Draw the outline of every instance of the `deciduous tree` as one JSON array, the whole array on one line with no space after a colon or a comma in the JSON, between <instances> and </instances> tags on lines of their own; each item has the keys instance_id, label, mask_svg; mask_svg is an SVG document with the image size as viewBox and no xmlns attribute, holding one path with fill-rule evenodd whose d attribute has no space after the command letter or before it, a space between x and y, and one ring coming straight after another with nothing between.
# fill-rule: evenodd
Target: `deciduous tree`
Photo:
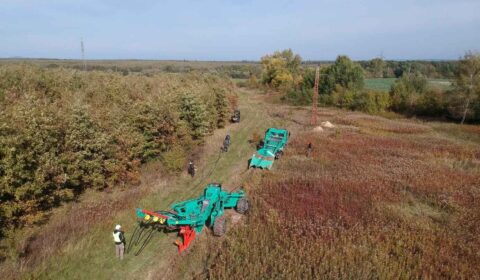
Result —
<instances>
[{"instance_id":1,"label":"deciduous tree","mask_svg":"<svg viewBox=\"0 0 480 280\"><path fill-rule=\"evenodd\" d=\"M392 109L396 111L403 112L409 110L413 110L414 103L416 98L420 95L425 93L427 89L427 80L423 75L419 74L414 74L404 73L401 78L395 81L391 88L390 93L391 98L392 102Z\"/></svg>"},{"instance_id":2,"label":"deciduous tree","mask_svg":"<svg viewBox=\"0 0 480 280\"><path fill-rule=\"evenodd\" d=\"M460 61L458 69L455 80L455 88L454 95L452 99L453 104L456 101L461 104L461 123L463 124L467 116L470 112L472 107L472 103L479 102L480 96L480 55L471 52L467 52L462 60Z\"/></svg>"},{"instance_id":3,"label":"deciduous tree","mask_svg":"<svg viewBox=\"0 0 480 280\"><path fill-rule=\"evenodd\" d=\"M188 123L190 129L190 133L193 139L199 139L205 135L208 129L208 125L205 106L199 98L192 94L186 94L181 98L180 105L180 119Z\"/></svg>"},{"instance_id":4,"label":"deciduous tree","mask_svg":"<svg viewBox=\"0 0 480 280\"><path fill-rule=\"evenodd\" d=\"M338 56L334 64L324 69L322 72L320 80L320 93L325 94L330 94L339 86L340 86L346 89L357 91L362 89L364 85L364 75L362 67L358 64L354 62L347 56L341 55L343 56Z\"/></svg>"},{"instance_id":5,"label":"deciduous tree","mask_svg":"<svg viewBox=\"0 0 480 280\"><path fill-rule=\"evenodd\" d=\"M383 74L385 66L385 61L381 58L375 58L371 60L370 63L369 67L371 72L375 78L383 78Z\"/></svg>"},{"instance_id":6,"label":"deciduous tree","mask_svg":"<svg viewBox=\"0 0 480 280\"><path fill-rule=\"evenodd\" d=\"M274 52L274 54L262 57L261 61L263 69L262 74L262 83L272 86L276 88L287 87L294 84L292 83L296 81L300 71L300 66L302 59L298 54L294 54L291 49L286 49L288 50Z\"/></svg>"}]
</instances>

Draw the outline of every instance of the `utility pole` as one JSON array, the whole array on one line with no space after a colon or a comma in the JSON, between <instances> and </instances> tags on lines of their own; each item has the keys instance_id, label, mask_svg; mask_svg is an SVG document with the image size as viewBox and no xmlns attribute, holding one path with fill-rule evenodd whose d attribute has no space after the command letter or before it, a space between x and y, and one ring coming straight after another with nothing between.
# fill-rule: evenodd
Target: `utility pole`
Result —
<instances>
[{"instance_id":1,"label":"utility pole","mask_svg":"<svg viewBox=\"0 0 480 280\"><path fill-rule=\"evenodd\" d=\"M315 77L314 90L312 98L311 120L310 123L312 126L316 126L317 124L317 114L318 98L319 78L319 67L317 66L315 74Z\"/></svg>"},{"instance_id":2,"label":"utility pole","mask_svg":"<svg viewBox=\"0 0 480 280\"><path fill-rule=\"evenodd\" d=\"M83 38L81 38L81 53L83 65L83 70L86 71L86 65L85 56L84 45Z\"/></svg>"}]
</instances>

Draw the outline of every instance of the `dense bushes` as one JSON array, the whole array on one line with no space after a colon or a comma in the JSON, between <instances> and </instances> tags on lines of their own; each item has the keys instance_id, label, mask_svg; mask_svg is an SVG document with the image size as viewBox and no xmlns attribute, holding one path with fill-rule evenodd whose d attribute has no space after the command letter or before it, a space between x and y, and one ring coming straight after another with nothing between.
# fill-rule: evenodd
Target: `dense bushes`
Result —
<instances>
[{"instance_id":1,"label":"dense bushes","mask_svg":"<svg viewBox=\"0 0 480 280\"><path fill-rule=\"evenodd\" d=\"M92 71L86 72L59 69L42 69L28 65L12 65L0 68L0 234L7 234L16 228L41 222L50 208L70 200L87 188L101 189L114 186L118 183L138 182L138 168L140 163L162 156L171 170L181 169L189 149L215 128L224 126L229 113L229 102L232 98L231 82L212 75L202 74L161 74L150 76L125 76Z\"/></svg>"},{"instance_id":2,"label":"dense bushes","mask_svg":"<svg viewBox=\"0 0 480 280\"><path fill-rule=\"evenodd\" d=\"M312 103L312 97L313 89L311 88L307 88L302 86L301 88L297 89L292 88L288 90L284 96L283 95L282 100L293 105L301 106L303 105L307 105Z\"/></svg>"},{"instance_id":3,"label":"dense bushes","mask_svg":"<svg viewBox=\"0 0 480 280\"><path fill-rule=\"evenodd\" d=\"M446 79L450 79L454 78L459 66L458 61L454 60L448 61L408 60L404 61L386 60L381 57L356 62L362 67L367 78L399 78L405 73L419 73L429 78L439 79L437 78ZM308 66L315 65L328 65L332 63L328 61L305 61L304 64Z\"/></svg>"},{"instance_id":4,"label":"dense bushes","mask_svg":"<svg viewBox=\"0 0 480 280\"><path fill-rule=\"evenodd\" d=\"M386 111L390 105L390 97L382 92L374 91L364 91L356 96L354 105L352 109L357 110L363 111L369 113L377 113Z\"/></svg>"},{"instance_id":5,"label":"dense bushes","mask_svg":"<svg viewBox=\"0 0 480 280\"><path fill-rule=\"evenodd\" d=\"M472 122L480 122L480 55L468 52L460 62L437 64L452 67L449 71L455 69L454 73L449 74L449 78L452 74L455 78L452 89L444 90L429 86L425 73L418 69L420 64L401 63L398 65L409 65L408 71L402 71L388 93L383 91L364 90L364 72L359 64L352 61L346 56L339 56L333 64L321 68L319 87L319 105L334 106L354 110L359 110L370 113L377 113L389 110L411 116L416 116L453 119L462 123L466 120ZM294 105L307 105L311 103L314 83L314 72L312 68L297 70L302 78L300 82L290 83L288 88L278 88L283 94L282 100ZM381 76L385 62L380 59L374 59L368 65L370 72L377 73L372 76Z\"/></svg>"},{"instance_id":6,"label":"dense bushes","mask_svg":"<svg viewBox=\"0 0 480 280\"><path fill-rule=\"evenodd\" d=\"M355 110L360 110L371 113L376 113L384 111L388 109L391 102L389 96L383 92L367 91L363 90L364 82L364 76L362 68L357 64L352 61L346 56L339 56L336 60L334 64L321 69L319 85L319 89L320 97L319 101L321 105L333 106ZM315 77L315 73L313 69L307 69L303 71L303 80L295 87L290 88L282 99L294 105L306 105L312 103L312 96Z\"/></svg>"},{"instance_id":7,"label":"dense bushes","mask_svg":"<svg viewBox=\"0 0 480 280\"><path fill-rule=\"evenodd\" d=\"M300 66L302 59L298 54L294 54L290 48L286 50L273 52L273 54L264 56L261 60L262 68L262 83L270 87L277 89L287 90L293 86L299 81L300 73Z\"/></svg>"},{"instance_id":8,"label":"dense bushes","mask_svg":"<svg viewBox=\"0 0 480 280\"><path fill-rule=\"evenodd\" d=\"M390 91L390 95L392 99L392 109L396 111L405 111L411 108L412 109L418 95L425 93L427 86L427 80L423 76L419 75L405 74L393 84Z\"/></svg>"},{"instance_id":9,"label":"dense bushes","mask_svg":"<svg viewBox=\"0 0 480 280\"><path fill-rule=\"evenodd\" d=\"M480 115L477 109L480 105L480 56L467 51L463 59L458 62L453 88L445 92L432 88L427 88L427 81L422 75L416 74L403 74L401 78L397 80L391 89L390 93L392 100L392 110L411 115L418 115L434 117L446 117L461 121L462 124L465 120L474 121L480 121Z\"/></svg>"},{"instance_id":10,"label":"dense bushes","mask_svg":"<svg viewBox=\"0 0 480 280\"><path fill-rule=\"evenodd\" d=\"M417 99L416 110L416 114L423 116L441 117L447 115L447 110L448 100L445 93L438 89L429 89L424 93Z\"/></svg>"},{"instance_id":11,"label":"dense bushes","mask_svg":"<svg viewBox=\"0 0 480 280\"><path fill-rule=\"evenodd\" d=\"M359 91L363 89L364 83L364 74L362 68L358 64L353 62L349 57L342 55L338 56L334 64L325 68L323 68L320 76L319 89L320 94L330 94L334 91L339 87L346 89L355 91Z\"/></svg>"},{"instance_id":12,"label":"dense bushes","mask_svg":"<svg viewBox=\"0 0 480 280\"><path fill-rule=\"evenodd\" d=\"M398 78L407 73L419 73L429 78L454 78L458 68L458 61L400 61L384 60L381 58L375 58L369 61L360 61L358 62L365 71L367 77L374 78Z\"/></svg>"},{"instance_id":13,"label":"dense bushes","mask_svg":"<svg viewBox=\"0 0 480 280\"><path fill-rule=\"evenodd\" d=\"M437 117L447 116L447 104L445 96L445 93L435 88L429 88L427 85L427 79L421 75L417 74L405 74L393 84L389 93L391 101L391 110L409 115L413 115Z\"/></svg>"},{"instance_id":14,"label":"dense bushes","mask_svg":"<svg viewBox=\"0 0 480 280\"><path fill-rule=\"evenodd\" d=\"M354 108L356 103L353 99L358 99L356 95L363 89L364 82L363 71L361 67L353 62L346 56L338 56L334 64L320 69L319 91L322 95L321 102L325 104L349 108ZM298 69L294 71L290 70L289 73L296 73L298 82L292 83L288 83L288 87L284 87L276 88L284 92L283 100L295 105L306 105L312 102L312 96L315 79L315 70L310 68L308 69ZM265 68L265 72L269 74L269 68Z\"/></svg>"},{"instance_id":15,"label":"dense bushes","mask_svg":"<svg viewBox=\"0 0 480 280\"><path fill-rule=\"evenodd\" d=\"M208 125L206 117L206 109L205 104L203 104L197 96L189 93L182 96L180 104L180 119L188 124L189 131L194 139L199 139L204 136L207 131Z\"/></svg>"},{"instance_id":16,"label":"dense bushes","mask_svg":"<svg viewBox=\"0 0 480 280\"><path fill-rule=\"evenodd\" d=\"M375 91L364 91L356 92L351 90L347 90L341 87L337 87L337 89L330 95L320 95L320 103L324 105L331 106L335 106L341 108L345 108L351 110L357 110L374 114L386 111L389 107L391 101L389 95L383 92Z\"/></svg>"}]
</instances>

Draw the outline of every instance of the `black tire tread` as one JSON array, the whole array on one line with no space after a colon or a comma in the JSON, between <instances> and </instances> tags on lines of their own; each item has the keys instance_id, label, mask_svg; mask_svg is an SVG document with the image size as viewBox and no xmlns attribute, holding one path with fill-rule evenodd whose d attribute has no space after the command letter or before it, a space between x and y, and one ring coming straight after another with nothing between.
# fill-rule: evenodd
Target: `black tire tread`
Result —
<instances>
[{"instance_id":1,"label":"black tire tread","mask_svg":"<svg viewBox=\"0 0 480 280\"><path fill-rule=\"evenodd\" d=\"M248 212L249 208L249 203L247 199L245 198L241 198L237 203L236 207L236 211L241 214L244 214Z\"/></svg>"}]
</instances>

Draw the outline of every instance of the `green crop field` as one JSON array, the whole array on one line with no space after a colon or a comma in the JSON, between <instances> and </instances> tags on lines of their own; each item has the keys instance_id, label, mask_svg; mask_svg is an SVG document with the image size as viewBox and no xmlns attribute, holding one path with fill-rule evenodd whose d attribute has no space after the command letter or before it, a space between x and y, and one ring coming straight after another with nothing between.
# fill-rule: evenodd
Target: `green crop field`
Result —
<instances>
[{"instance_id":1,"label":"green crop field","mask_svg":"<svg viewBox=\"0 0 480 280\"><path fill-rule=\"evenodd\" d=\"M429 82L429 86L439 88L443 90L446 90L451 88L452 87L452 83L450 80L446 79L429 79L428 82Z\"/></svg>"},{"instance_id":2,"label":"green crop field","mask_svg":"<svg viewBox=\"0 0 480 280\"><path fill-rule=\"evenodd\" d=\"M371 90L388 91L390 90L392 84L395 82L396 78L373 78L369 79L365 79L365 86L366 88Z\"/></svg>"},{"instance_id":3,"label":"green crop field","mask_svg":"<svg viewBox=\"0 0 480 280\"><path fill-rule=\"evenodd\" d=\"M396 80L396 78L368 78L370 79L365 79L365 88L371 90L385 91L389 91L391 87ZM450 80L446 79L428 79L428 85L433 88L439 88L443 90L450 89L452 84Z\"/></svg>"}]
</instances>

